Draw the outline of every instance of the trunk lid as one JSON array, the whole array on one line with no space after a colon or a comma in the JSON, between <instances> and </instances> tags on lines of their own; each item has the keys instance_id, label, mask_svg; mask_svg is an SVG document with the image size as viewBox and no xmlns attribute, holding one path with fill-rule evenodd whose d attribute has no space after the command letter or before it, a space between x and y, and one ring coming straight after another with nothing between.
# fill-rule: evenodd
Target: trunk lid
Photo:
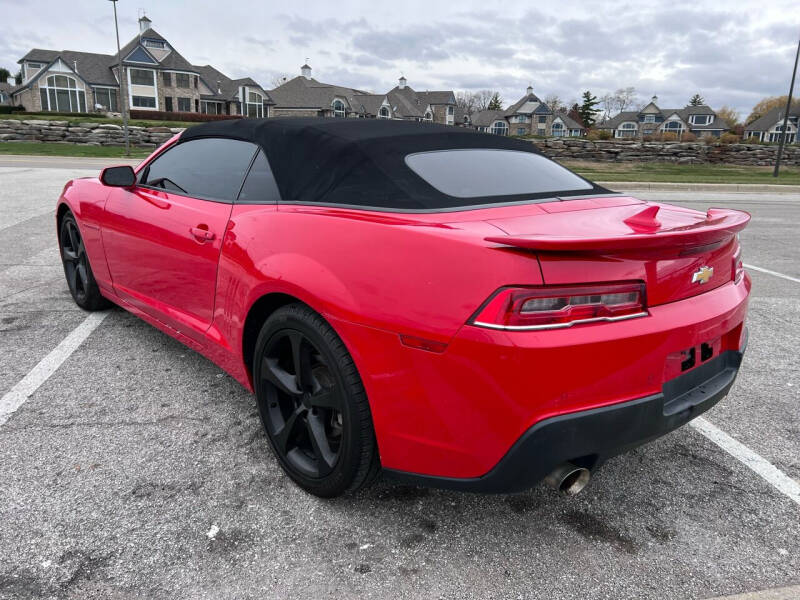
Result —
<instances>
[{"instance_id":1,"label":"trunk lid","mask_svg":"<svg viewBox=\"0 0 800 600\"><path fill-rule=\"evenodd\" d=\"M732 281L734 272L734 255L738 247L736 233L745 227L750 217L745 212L712 208L706 213L684 208L654 203L622 202L617 198L599 198L537 205L536 214L491 218L486 221L506 233L485 238L488 242L534 251L538 254L544 283L550 285L637 280L646 282L648 305L654 306L700 294Z\"/></svg>"}]
</instances>

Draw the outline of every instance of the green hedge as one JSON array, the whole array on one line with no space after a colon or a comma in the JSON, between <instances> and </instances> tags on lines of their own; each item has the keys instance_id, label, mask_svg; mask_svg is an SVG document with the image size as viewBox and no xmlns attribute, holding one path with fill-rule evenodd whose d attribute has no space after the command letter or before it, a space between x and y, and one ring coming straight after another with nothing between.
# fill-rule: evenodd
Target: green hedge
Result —
<instances>
[{"instance_id":1,"label":"green hedge","mask_svg":"<svg viewBox=\"0 0 800 600\"><path fill-rule=\"evenodd\" d=\"M143 110L134 110L129 111L132 119L149 120L155 120L193 122L202 122L235 119L241 119L242 115L221 115L190 112L174 112Z\"/></svg>"},{"instance_id":2,"label":"green hedge","mask_svg":"<svg viewBox=\"0 0 800 600\"><path fill-rule=\"evenodd\" d=\"M0 105L0 114L9 114L17 112L25 112L25 107L21 106Z\"/></svg>"}]
</instances>

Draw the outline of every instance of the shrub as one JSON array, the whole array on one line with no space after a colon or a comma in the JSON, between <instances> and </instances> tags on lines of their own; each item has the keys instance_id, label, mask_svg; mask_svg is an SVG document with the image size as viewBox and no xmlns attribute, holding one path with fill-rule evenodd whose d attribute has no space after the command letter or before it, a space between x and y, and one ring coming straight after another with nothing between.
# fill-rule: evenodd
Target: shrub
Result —
<instances>
[{"instance_id":1,"label":"shrub","mask_svg":"<svg viewBox=\"0 0 800 600\"><path fill-rule=\"evenodd\" d=\"M661 134L661 141L667 142L671 142L679 140L678 139L678 135L672 132L665 132Z\"/></svg>"},{"instance_id":2,"label":"shrub","mask_svg":"<svg viewBox=\"0 0 800 600\"><path fill-rule=\"evenodd\" d=\"M189 112L173 112L142 110L130 110L130 119L173 121L196 122L202 122L235 119L241 119L242 115L220 115Z\"/></svg>"},{"instance_id":3,"label":"shrub","mask_svg":"<svg viewBox=\"0 0 800 600\"><path fill-rule=\"evenodd\" d=\"M648 135L644 135L643 138L642 138L644 142L651 142L655 140L655 139L654 135L650 134L646 134Z\"/></svg>"},{"instance_id":4,"label":"shrub","mask_svg":"<svg viewBox=\"0 0 800 600\"><path fill-rule=\"evenodd\" d=\"M0 105L0 114L9 114L17 112L25 112L25 108L22 106L18 106Z\"/></svg>"},{"instance_id":5,"label":"shrub","mask_svg":"<svg viewBox=\"0 0 800 600\"><path fill-rule=\"evenodd\" d=\"M718 142L718 138L711 134L707 133L702 138L703 143L707 145L712 145Z\"/></svg>"},{"instance_id":6,"label":"shrub","mask_svg":"<svg viewBox=\"0 0 800 600\"><path fill-rule=\"evenodd\" d=\"M740 138L736 134L730 133L723 133L720 137L720 143L725 144L734 144L739 142Z\"/></svg>"},{"instance_id":7,"label":"shrub","mask_svg":"<svg viewBox=\"0 0 800 600\"><path fill-rule=\"evenodd\" d=\"M752 144L762 144L761 140L756 136L752 136L752 135L750 136L743 140L742 139L743 143Z\"/></svg>"},{"instance_id":8,"label":"shrub","mask_svg":"<svg viewBox=\"0 0 800 600\"><path fill-rule=\"evenodd\" d=\"M694 142L697 140L697 136L694 134L690 132L686 132L681 135L681 141L686 142Z\"/></svg>"}]
</instances>

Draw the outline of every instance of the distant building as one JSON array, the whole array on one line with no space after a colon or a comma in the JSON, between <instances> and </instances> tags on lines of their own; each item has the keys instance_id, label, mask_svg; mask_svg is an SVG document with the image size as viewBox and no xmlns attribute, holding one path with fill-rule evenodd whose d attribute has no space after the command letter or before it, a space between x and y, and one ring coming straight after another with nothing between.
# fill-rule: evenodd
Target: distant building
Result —
<instances>
[{"instance_id":1,"label":"distant building","mask_svg":"<svg viewBox=\"0 0 800 600\"><path fill-rule=\"evenodd\" d=\"M442 91L433 91L417 92L407 84L407 80L403 75L399 80L398 85L386 94L397 118L406 120L427 121L448 125L456 125L456 106L455 95L452 90Z\"/></svg>"},{"instance_id":2,"label":"distant building","mask_svg":"<svg viewBox=\"0 0 800 600\"><path fill-rule=\"evenodd\" d=\"M779 142L783 131L783 124L785 112L785 107L778 107L769 111L763 116L744 127L744 139L755 137L758 141L769 142ZM790 110L787 124L786 143L800 143L797 135L800 117L800 106L795 105Z\"/></svg>"},{"instance_id":3,"label":"distant building","mask_svg":"<svg viewBox=\"0 0 800 600\"><path fill-rule=\"evenodd\" d=\"M148 110L174 112L196 112L216 114L241 114L252 117L270 117L271 99L265 90L251 78L231 79L209 65L193 66L168 41L152 28L150 19L144 16L139 19L140 32L121 51L129 108L133 110ZM101 54L64 50L33 49L17 62L21 65L22 83L9 91L13 104L24 106L27 111L73 112L119 112L121 108L118 63L118 55Z\"/></svg>"},{"instance_id":4,"label":"distant building","mask_svg":"<svg viewBox=\"0 0 800 600\"><path fill-rule=\"evenodd\" d=\"M273 116L281 117L296 116L330 117L339 118L353 117L390 119L397 118L386 95L374 94L361 90L320 82L311 76L312 69L307 63L301 67L301 74L287 81L269 92L275 104L273 108Z\"/></svg>"},{"instance_id":5,"label":"distant building","mask_svg":"<svg viewBox=\"0 0 800 600\"><path fill-rule=\"evenodd\" d=\"M691 133L699 137L707 135L718 137L729 128L728 124L722 119L716 115L715 111L706 105L696 106L687 106L682 109L662 109L657 106L657 96L653 96L652 101L639 111L624 111L604 122L597 125L597 129L610 131L614 138L624 139L628 138L641 139L646 136L657 135L663 133L673 133L679 136L684 133Z\"/></svg>"},{"instance_id":6,"label":"distant building","mask_svg":"<svg viewBox=\"0 0 800 600\"><path fill-rule=\"evenodd\" d=\"M564 112L554 112L550 106L543 102L533 93L533 89L529 85L525 95L507 109L503 110L485 110L471 115L471 126L479 130L500 135L509 135L520 136L535 135L543 137L581 137L585 132L585 128Z\"/></svg>"}]
</instances>

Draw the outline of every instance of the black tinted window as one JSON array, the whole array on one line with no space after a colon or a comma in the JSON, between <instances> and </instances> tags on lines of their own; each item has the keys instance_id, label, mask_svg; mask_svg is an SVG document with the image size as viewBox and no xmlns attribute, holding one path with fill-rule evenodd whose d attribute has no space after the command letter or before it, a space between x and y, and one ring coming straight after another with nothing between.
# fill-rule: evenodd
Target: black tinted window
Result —
<instances>
[{"instance_id":1,"label":"black tinted window","mask_svg":"<svg viewBox=\"0 0 800 600\"><path fill-rule=\"evenodd\" d=\"M239 202L246 203L277 203L280 198L280 196L272 171L264 153L260 149L255 159L247 176L244 184L239 195Z\"/></svg>"},{"instance_id":2,"label":"black tinted window","mask_svg":"<svg viewBox=\"0 0 800 600\"><path fill-rule=\"evenodd\" d=\"M155 159L144 171L140 180L141 184L191 196L231 202L236 198L257 146L247 142L218 138L206 138L180 143Z\"/></svg>"},{"instance_id":3,"label":"black tinted window","mask_svg":"<svg viewBox=\"0 0 800 600\"><path fill-rule=\"evenodd\" d=\"M460 198L469 198L580 191L594 189L591 184L560 165L540 155L524 151L493 149L464 149L425 152L407 155L405 159L407 165L419 176L441 193Z\"/></svg>"}]
</instances>

